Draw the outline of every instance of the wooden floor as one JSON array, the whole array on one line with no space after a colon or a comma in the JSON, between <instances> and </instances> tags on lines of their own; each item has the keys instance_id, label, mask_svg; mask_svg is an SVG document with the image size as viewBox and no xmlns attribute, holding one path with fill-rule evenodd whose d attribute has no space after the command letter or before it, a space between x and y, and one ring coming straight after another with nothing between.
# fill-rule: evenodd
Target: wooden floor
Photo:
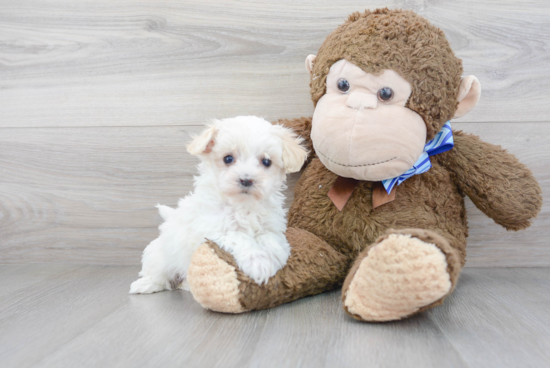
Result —
<instances>
[{"instance_id":1,"label":"wooden floor","mask_svg":"<svg viewBox=\"0 0 550 368\"><path fill-rule=\"evenodd\" d=\"M186 291L165 292L144 296L127 294L130 283L136 278L138 267L122 266L1 265L0 273L0 366L5 367L225 367L487 367L549 367L550 360L550 268L470 268L464 270L456 291L444 305L405 321L380 324L359 323L345 315L341 308L339 291L304 299L269 310L237 315L224 315L203 310Z\"/></svg>"}]
</instances>

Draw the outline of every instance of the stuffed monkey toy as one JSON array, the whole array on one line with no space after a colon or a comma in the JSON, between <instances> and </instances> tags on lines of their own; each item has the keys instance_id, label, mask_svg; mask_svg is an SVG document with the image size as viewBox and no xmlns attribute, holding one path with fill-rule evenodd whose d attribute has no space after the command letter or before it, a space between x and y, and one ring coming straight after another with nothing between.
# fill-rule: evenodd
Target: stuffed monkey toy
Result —
<instances>
[{"instance_id":1,"label":"stuffed monkey toy","mask_svg":"<svg viewBox=\"0 0 550 368\"><path fill-rule=\"evenodd\" d=\"M310 54L305 63L311 77L311 94L315 109L312 117L277 122L292 128L308 142L311 153L301 177L295 187L295 198L288 215L287 237L292 249L287 265L265 284L259 286L241 272L230 255L211 242L202 245L194 254L187 278L194 298L204 307L216 311L234 313L269 308L307 296L342 287L342 306L350 316L363 321L388 321L402 319L441 304L454 289L465 261L468 230L464 199L467 195L479 209L504 228L515 231L527 228L541 209L541 190L531 171L501 147L483 142L476 136L452 130L450 120L465 115L478 103L481 86L475 76L462 77L462 62L452 51L443 32L412 11L380 9L354 14L326 38L316 56Z\"/></svg>"}]
</instances>

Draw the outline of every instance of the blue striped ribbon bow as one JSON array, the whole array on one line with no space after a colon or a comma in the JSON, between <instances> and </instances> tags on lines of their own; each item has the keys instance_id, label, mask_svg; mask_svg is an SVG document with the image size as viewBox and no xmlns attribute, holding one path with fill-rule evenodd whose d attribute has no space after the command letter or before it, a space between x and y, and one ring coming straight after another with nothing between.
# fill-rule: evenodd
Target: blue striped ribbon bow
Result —
<instances>
[{"instance_id":1,"label":"blue striped ribbon bow","mask_svg":"<svg viewBox=\"0 0 550 368\"><path fill-rule=\"evenodd\" d=\"M400 176L382 181L383 185L389 195L396 184L399 185L404 181L414 175L421 174L428 171L432 166L429 157L449 150L454 147L453 133L452 133L450 121L447 121L434 138L427 143L424 148L424 151L413 167Z\"/></svg>"}]
</instances>

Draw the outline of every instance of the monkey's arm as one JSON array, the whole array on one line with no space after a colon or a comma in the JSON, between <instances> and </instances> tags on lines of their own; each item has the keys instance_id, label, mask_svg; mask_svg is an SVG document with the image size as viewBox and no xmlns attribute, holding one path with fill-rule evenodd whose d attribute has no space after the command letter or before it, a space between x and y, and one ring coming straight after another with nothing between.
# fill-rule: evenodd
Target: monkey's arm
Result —
<instances>
[{"instance_id":1,"label":"monkey's arm","mask_svg":"<svg viewBox=\"0 0 550 368\"><path fill-rule=\"evenodd\" d=\"M312 119L311 117L301 117L303 118L287 119L281 119L273 123L275 124L279 124L292 129L297 134L304 139L304 146L308 148L309 154L304 167L308 164L315 155L312 142L310 136L311 135Z\"/></svg>"},{"instance_id":2,"label":"monkey's arm","mask_svg":"<svg viewBox=\"0 0 550 368\"><path fill-rule=\"evenodd\" d=\"M455 145L453 149L441 155L441 163L447 167L449 171L453 173L455 181L459 187L473 202L478 208L497 223L509 230L517 231L529 227L533 218L540 212L542 204L541 188L529 169L514 156L501 147L484 142L476 136L457 131L454 135Z\"/></svg>"}]
</instances>

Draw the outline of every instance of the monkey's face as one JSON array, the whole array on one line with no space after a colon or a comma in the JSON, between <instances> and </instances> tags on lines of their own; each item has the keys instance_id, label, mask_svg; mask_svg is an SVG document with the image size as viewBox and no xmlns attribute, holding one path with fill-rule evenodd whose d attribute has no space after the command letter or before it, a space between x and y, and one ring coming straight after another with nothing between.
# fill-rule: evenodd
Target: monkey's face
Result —
<instances>
[{"instance_id":1,"label":"monkey's face","mask_svg":"<svg viewBox=\"0 0 550 368\"><path fill-rule=\"evenodd\" d=\"M359 180L378 181L399 176L411 168L423 152L427 133L425 123L419 114L405 106L411 94L411 85L395 71L387 69L379 76L367 73L347 60L341 60L332 65L326 80L326 94L320 98L314 111L311 136L316 153L323 164L331 171L340 176L354 178Z\"/></svg>"}]
</instances>

